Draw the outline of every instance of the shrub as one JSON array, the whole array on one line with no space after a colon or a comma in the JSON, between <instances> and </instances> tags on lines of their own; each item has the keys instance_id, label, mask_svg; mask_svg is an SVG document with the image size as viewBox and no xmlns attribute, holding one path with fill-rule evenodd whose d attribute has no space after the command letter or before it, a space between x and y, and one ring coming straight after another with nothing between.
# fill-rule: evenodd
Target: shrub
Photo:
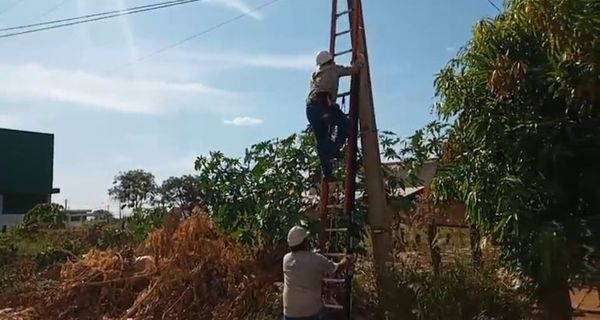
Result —
<instances>
[{"instance_id":1,"label":"shrub","mask_svg":"<svg viewBox=\"0 0 600 320\"><path fill-rule=\"evenodd\" d=\"M162 226L168 214L167 208L161 207L157 207L155 208L137 208L133 210L133 215L128 219L127 228L131 233L136 241L141 241L145 239L149 232Z\"/></svg>"},{"instance_id":2,"label":"shrub","mask_svg":"<svg viewBox=\"0 0 600 320\"><path fill-rule=\"evenodd\" d=\"M95 246L101 249L113 248L120 247L124 245L133 241L133 235L127 230L122 229L113 227L106 227L101 229L100 235L94 245Z\"/></svg>"},{"instance_id":3,"label":"shrub","mask_svg":"<svg viewBox=\"0 0 600 320\"><path fill-rule=\"evenodd\" d=\"M74 257L74 254L63 248L49 246L43 250L34 255L33 260L37 269L40 270L53 265L64 262L68 257Z\"/></svg>"},{"instance_id":4,"label":"shrub","mask_svg":"<svg viewBox=\"0 0 600 320\"><path fill-rule=\"evenodd\" d=\"M458 260L445 265L443 274L436 276L429 270L425 270L409 262L394 265L390 270L394 285L389 292L388 301L393 301L393 305L387 307L389 319L427 320L442 319L503 319L507 320L530 319L532 302L529 298L529 294L522 289L515 289L505 283L499 275L500 266L494 263L478 269L469 262ZM373 286L374 280L369 270L369 266L358 266L357 271L356 285L358 313L366 312L378 303L372 296L375 291Z\"/></svg>"},{"instance_id":5,"label":"shrub","mask_svg":"<svg viewBox=\"0 0 600 320\"><path fill-rule=\"evenodd\" d=\"M23 222L25 229L30 230L41 228L47 228L56 229L65 227L68 217L62 206L54 203L49 203L47 204L39 204L26 213Z\"/></svg>"}]
</instances>

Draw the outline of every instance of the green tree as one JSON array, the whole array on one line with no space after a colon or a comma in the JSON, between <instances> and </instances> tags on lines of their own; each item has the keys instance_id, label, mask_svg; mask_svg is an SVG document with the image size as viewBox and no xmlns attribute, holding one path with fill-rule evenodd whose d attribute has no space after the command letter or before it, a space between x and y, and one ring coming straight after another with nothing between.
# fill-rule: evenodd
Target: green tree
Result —
<instances>
[{"instance_id":1,"label":"green tree","mask_svg":"<svg viewBox=\"0 0 600 320\"><path fill-rule=\"evenodd\" d=\"M320 185L320 168L313 137L310 132L304 131L285 138L265 141L255 144L248 149L243 159L227 157L222 152L212 152L207 156L198 157L195 166L198 174L203 202L221 227L229 233L236 235L244 242L257 244L278 242L284 240L290 227L301 222L316 230L321 227L318 223L313 224L302 218L301 211L318 204L318 199L307 196L311 192L318 192ZM384 156L390 160L406 157L408 147L412 137L406 142L390 132L384 132L381 139L382 150L389 153ZM364 197L357 201L353 219L358 223L357 238L363 232L366 219L366 205ZM404 181L398 179L393 171L386 171L386 187L390 200L398 196L397 189L403 187ZM356 193L364 195L364 170L358 165ZM343 166L339 166L336 174L343 179ZM424 150L419 150L419 157L423 157ZM422 137L428 133L419 133ZM435 123L432 127L442 125ZM359 163L362 159L359 152ZM393 150L400 148L399 152Z\"/></svg>"},{"instance_id":2,"label":"green tree","mask_svg":"<svg viewBox=\"0 0 600 320\"><path fill-rule=\"evenodd\" d=\"M30 210L25 214L23 223L26 229L30 230L37 228L65 228L68 218L63 206L53 203L47 203L45 204L39 204Z\"/></svg>"},{"instance_id":3,"label":"green tree","mask_svg":"<svg viewBox=\"0 0 600 320\"><path fill-rule=\"evenodd\" d=\"M179 177L171 177L163 181L159 189L160 197L161 197L160 202L171 208L175 207L179 207L186 210L190 210L201 203L202 199L202 190L199 178L193 175L186 175Z\"/></svg>"},{"instance_id":4,"label":"green tree","mask_svg":"<svg viewBox=\"0 0 600 320\"><path fill-rule=\"evenodd\" d=\"M195 164L204 197L204 201L221 228L235 235L245 243L262 244L271 244L284 240L289 228L300 221L300 212L303 207L303 194L311 188L315 188L320 179L317 175L318 161L315 154L312 136L304 132L286 138L261 142L250 147L243 159L230 158L219 152L211 152L208 157L199 157Z\"/></svg>"},{"instance_id":5,"label":"green tree","mask_svg":"<svg viewBox=\"0 0 600 320\"><path fill-rule=\"evenodd\" d=\"M600 155L600 1L576 0L559 1L539 0L514 0L507 2L507 9L496 18L483 20L476 25L470 41L437 77L435 84L441 102L435 107L444 120L451 121L441 166L434 187L439 199L460 199L466 203L468 219L486 232L494 233L499 239L506 256L517 263L523 272L535 281L540 301L549 319L571 319L568 279L594 271L586 268L587 259L599 247L600 177L596 162ZM580 254L574 260L568 256L577 250Z\"/></svg>"},{"instance_id":6,"label":"green tree","mask_svg":"<svg viewBox=\"0 0 600 320\"><path fill-rule=\"evenodd\" d=\"M121 203L122 208L140 208L154 198L157 188L154 176L152 173L137 169L125 172L121 172L115 176L113 183L113 187L108 190L110 196Z\"/></svg>"}]
</instances>

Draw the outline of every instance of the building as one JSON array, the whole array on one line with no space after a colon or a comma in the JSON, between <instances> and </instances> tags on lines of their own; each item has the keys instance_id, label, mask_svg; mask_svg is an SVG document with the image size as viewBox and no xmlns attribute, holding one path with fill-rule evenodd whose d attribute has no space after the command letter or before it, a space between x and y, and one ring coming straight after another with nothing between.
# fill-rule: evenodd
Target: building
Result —
<instances>
[{"instance_id":1,"label":"building","mask_svg":"<svg viewBox=\"0 0 600 320\"><path fill-rule=\"evenodd\" d=\"M79 227L87 224L104 223L110 223L113 218L112 214L108 210L74 209L65 210L68 218L67 225L69 227Z\"/></svg>"},{"instance_id":2,"label":"building","mask_svg":"<svg viewBox=\"0 0 600 320\"><path fill-rule=\"evenodd\" d=\"M38 204L50 202L52 193L59 193L58 189L53 188L53 168L54 136L49 134L6 129L0 129L0 228L21 223L26 212Z\"/></svg>"},{"instance_id":3,"label":"building","mask_svg":"<svg viewBox=\"0 0 600 320\"><path fill-rule=\"evenodd\" d=\"M399 189L397 193L401 197L420 196L428 192L428 189L437 171L438 163L438 159L431 159L424 162L422 166L416 171L416 176L419 180L413 185L407 180L408 176L408 171L399 162L385 163L384 168L390 174L404 180L407 184L404 189ZM464 204L458 201L447 201L446 203L440 204L431 209L432 218L435 220L435 224L439 226L464 228L469 226L465 221L465 208ZM414 214L419 210L425 210L421 205L404 212L409 215Z\"/></svg>"}]
</instances>

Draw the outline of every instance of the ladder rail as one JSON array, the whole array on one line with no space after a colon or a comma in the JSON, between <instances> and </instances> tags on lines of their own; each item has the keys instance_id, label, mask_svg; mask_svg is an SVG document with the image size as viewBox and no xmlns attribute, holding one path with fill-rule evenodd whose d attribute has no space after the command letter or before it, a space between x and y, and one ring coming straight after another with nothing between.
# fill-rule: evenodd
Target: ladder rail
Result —
<instances>
[{"instance_id":1,"label":"ladder rail","mask_svg":"<svg viewBox=\"0 0 600 320\"><path fill-rule=\"evenodd\" d=\"M346 161L346 178L345 185L344 214L348 220L349 226L353 226L353 212L355 207L356 174L357 168L358 136L358 122L359 114L358 109L360 77L354 74L351 78L351 82L349 110L349 126L347 150ZM356 61L357 55L360 48L356 46L357 34L360 24L358 15L362 14L360 6L357 0L348 0L349 20L351 35L351 41L353 50L352 55L352 61ZM345 298L346 314L346 319L350 320L352 315L352 283L354 271L353 263L349 263L346 272L345 280L347 289ZM353 253L354 249L353 236L349 227L346 246L349 253Z\"/></svg>"},{"instance_id":2,"label":"ladder rail","mask_svg":"<svg viewBox=\"0 0 600 320\"><path fill-rule=\"evenodd\" d=\"M335 53L336 45L336 35L335 37L337 30L337 21L338 1L336 0L332 0L332 10L331 23L330 42L329 51L332 55Z\"/></svg>"},{"instance_id":3,"label":"ladder rail","mask_svg":"<svg viewBox=\"0 0 600 320\"><path fill-rule=\"evenodd\" d=\"M321 248L327 251L325 247L331 238L333 233L346 234L346 241L342 246L346 246L346 253L326 253L327 256L341 258L348 253L353 253L354 247L352 229L353 223L353 212L355 208L355 199L358 141L358 130L359 76L353 75L350 81L350 90L335 97L344 99L349 96L349 108L348 139L344 166L345 172L343 205L330 204L330 185L326 182L321 183L320 213L324 224L320 239ZM340 0L332 0L330 45L329 47L331 54L335 57L348 53L352 54L351 60L356 62L357 50L361 46L357 42L360 38L358 32L360 31L362 10L359 0L347 0L347 9L338 13L338 5ZM346 319L350 320L352 315L352 295L353 263L348 263L344 278L328 279L324 282L342 284L345 288L345 294L342 305L326 304L327 308L343 311ZM350 34L351 49L336 53L336 44L338 37L345 34ZM343 228L336 225L334 213L336 209L343 209L343 217L347 218L348 228ZM338 18L348 15L348 29L338 33L337 28Z\"/></svg>"}]
</instances>

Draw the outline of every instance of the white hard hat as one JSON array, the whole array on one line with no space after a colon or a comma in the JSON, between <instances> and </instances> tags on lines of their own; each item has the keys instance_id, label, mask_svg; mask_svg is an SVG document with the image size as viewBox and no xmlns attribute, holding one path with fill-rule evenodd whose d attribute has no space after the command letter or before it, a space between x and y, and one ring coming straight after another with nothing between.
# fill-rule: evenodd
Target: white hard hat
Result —
<instances>
[{"instance_id":1,"label":"white hard hat","mask_svg":"<svg viewBox=\"0 0 600 320\"><path fill-rule=\"evenodd\" d=\"M320 51L317 55L316 60L316 64L318 65L322 65L332 60L333 58L329 51Z\"/></svg>"},{"instance_id":2,"label":"white hard hat","mask_svg":"<svg viewBox=\"0 0 600 320\"><path fill-rule=\"evenodd\" d=\"M300 245L308 236L308 232L303 228L298 226L293 226L288 233L287 239L288 243L289 246L292 247Z\"/></svg>"}]
</instances>

